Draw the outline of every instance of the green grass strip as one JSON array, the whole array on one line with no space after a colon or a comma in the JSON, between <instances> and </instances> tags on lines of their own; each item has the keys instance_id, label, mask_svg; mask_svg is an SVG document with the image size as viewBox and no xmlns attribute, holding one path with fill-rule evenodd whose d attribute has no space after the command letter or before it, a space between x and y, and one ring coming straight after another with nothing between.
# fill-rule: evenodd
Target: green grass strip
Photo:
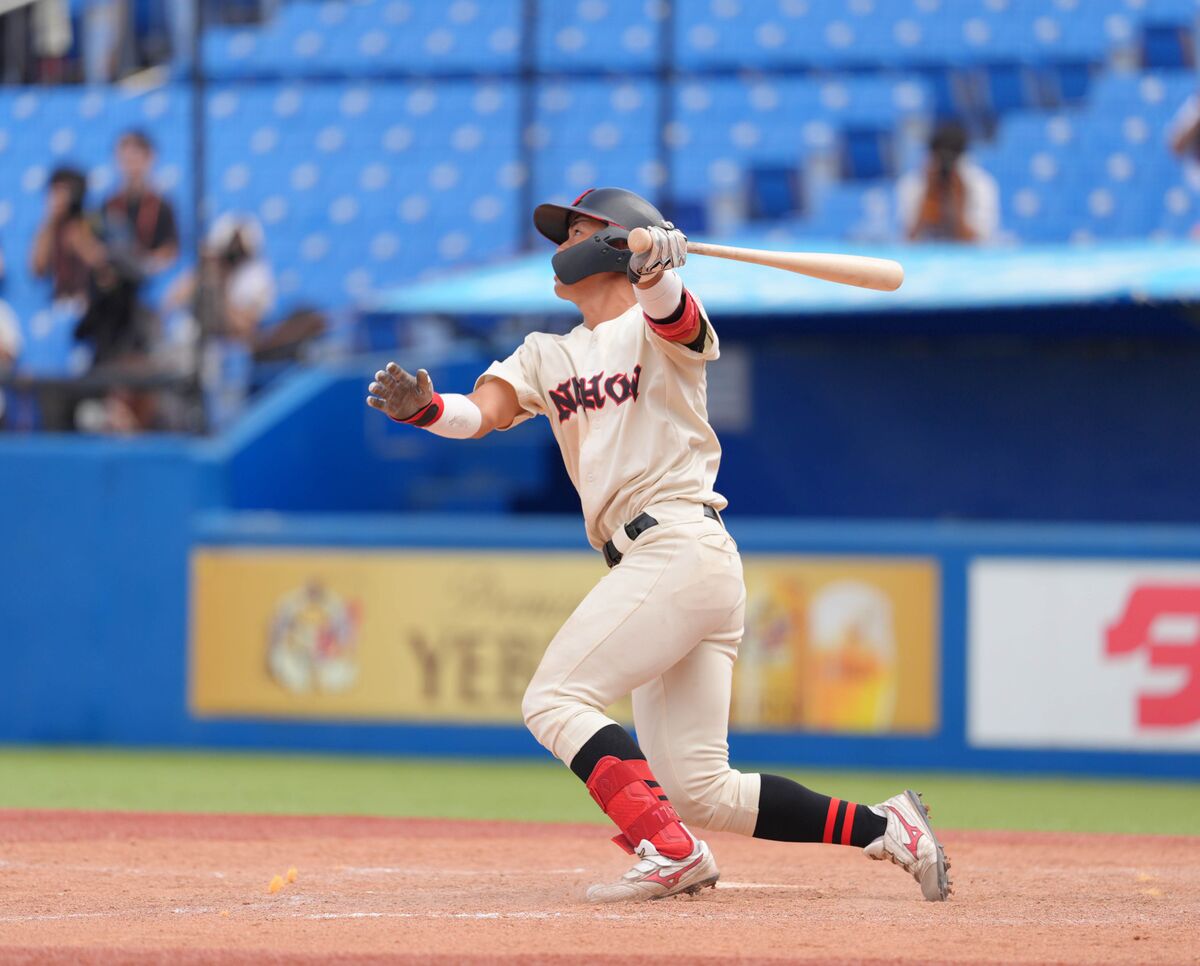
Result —
<instances>
[{"instance_id":1,"label":"green grass strip","mask_svg":"<svg viewBox=\"0 0 1200 966\"><path fill-rule=\"evenodd\" d=\"M58 748L0 748L0 808L69 808L73 809L362 815L604 822L582 786L565 768L550 761L472 761L399 758ZM940 826L956 828L1179 834L1196 834L1200 809L1200 783L962 775L938 773L784 770L786 774L823 793L867 803L878 802L906 786L923 791Z\"/></svg>"}]
</instances>

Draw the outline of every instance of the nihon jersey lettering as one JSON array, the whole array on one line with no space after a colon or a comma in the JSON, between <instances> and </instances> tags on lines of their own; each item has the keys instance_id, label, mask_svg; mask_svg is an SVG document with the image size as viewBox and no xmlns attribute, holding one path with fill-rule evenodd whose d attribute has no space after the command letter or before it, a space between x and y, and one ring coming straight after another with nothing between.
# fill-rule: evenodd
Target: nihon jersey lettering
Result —
<instances>
[{"instance_id":1,"label":"nihon jersey lettering","mask_svg":"<svg viewBox=\"0 0 1200 966\"><path fill-rule=\"evenodd\" d=\"M522 409L513 426L538 414L547 416L568 473L580 496L589 542L598 549L619 528L653 503L683 499L724 508L727 502L714 489L720 458L720 445L707 419L705 364L719 357L719 343L710 323L704 318L706 337L697 349L661 339L648 325L638 305L622 314L591 329L581 324L564 336L533 332L507 360L494 362L478 380L501 379L513 386Z\"/></svg>"},{"instance_id":2,"label":"nihon jersey lettering","mask_svg":"<svg viewBox=\"0 0 1200 966\"><path fill-rule=\"evenodd\" d=\"M602 409L607 401L619 406L629 400L637 401L641 366L635 366L631 376L621 372L608 377L602 372L586 379L575 377L565 380L554 389L548 391L548 397L557 410L557 418L561 422L573 417L580 409L589 410Z\"/></svg>"}]
</instances>

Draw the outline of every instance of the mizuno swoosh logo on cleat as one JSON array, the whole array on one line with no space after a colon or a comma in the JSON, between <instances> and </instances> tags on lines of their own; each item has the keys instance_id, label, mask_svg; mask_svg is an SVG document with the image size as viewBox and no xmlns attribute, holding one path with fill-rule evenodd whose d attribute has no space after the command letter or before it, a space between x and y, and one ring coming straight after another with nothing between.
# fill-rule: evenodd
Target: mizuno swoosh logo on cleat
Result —
<instances>
[{"instance_id":1,"label":"mizuno swoosh logo on cleat","mask_svg":"<svg viewBox=\"0 0 1200 966\"><path fill-rule=\"evenodd\" d=\"M893 806L888 805L887 807L896 817L906 830L909 836L909 841L906 845L906 847L916 859L918 855L918 843L921 837L924 833L917 827L908 823L898 809Z\"/></svg>"},{"instance_id":2,"label":"mizuno swoosh logo on cleat","mask_svg":"<svg viewBox=\"0 0 1200 966\"><path fill-rule=\"evenodd\" d=\"M683 876L703 861L704 856L702 855L682 869L664 877L658 870L646 876L642 881L659 883L668 888L674 887Z\"/></svg>"}]
</instances>

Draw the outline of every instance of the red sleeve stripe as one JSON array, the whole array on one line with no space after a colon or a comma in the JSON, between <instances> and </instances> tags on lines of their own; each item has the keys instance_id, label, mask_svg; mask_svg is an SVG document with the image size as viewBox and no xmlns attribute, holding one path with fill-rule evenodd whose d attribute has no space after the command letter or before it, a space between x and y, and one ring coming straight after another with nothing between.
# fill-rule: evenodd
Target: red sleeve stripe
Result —
<instances>
[{"instance_id":1,"label":"red sleeve stripe","mask_svg":"<svg viewBox=\"0 0 1200 966\"><path fill-rule=\"evenodd\" d=\"M850 845L855 813L857 808L857 804L853 802L848 801L842 827L841 842L842 845Z\"/></svg>"},{"instance_id":2,"label":"red sleeve stripe","mask_svg":"<svg viewBox=\"0 0 1200 966\"><path fill-rule=\"evenodd\" d=\"M834 841L834 832L838 810L841 800L836 798L831 798L827 814L823 838L823 842L831 845Z\"/></svg>"},{"instance_id":3,"label":"red sleeve stripe","mask_svg":"<svg viewBox=\"0 0 1200 966\"><path fill-rule=\"evenodd\" d=\"M647 323L659 336L669 341L677 341L693 331L697 323L699 311L697 304L691 294L685 288L683 297L684 303L683 311L678 320L665 323L651 318L643 313Z\"/></svg>"},{"instance_id":4,"label":"red sleeve stripe","mask_svg":"<svg viewBox=\"0 0 1200 966\"><path fill-rule=\"evenodd\" d=\"M409 417L398 421L421 428L426 428L437 422L441 417L444 411L444 403L441 395L434 391L431 401L424 407Z\"/></svg>"}]
</instances>

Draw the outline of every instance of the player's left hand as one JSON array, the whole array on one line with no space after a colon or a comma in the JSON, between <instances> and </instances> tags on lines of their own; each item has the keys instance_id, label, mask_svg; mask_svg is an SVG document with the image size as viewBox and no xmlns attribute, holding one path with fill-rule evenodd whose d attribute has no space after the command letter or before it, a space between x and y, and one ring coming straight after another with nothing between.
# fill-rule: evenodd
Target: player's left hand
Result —
<instances>
[{"instance_id":1,"label":"player's left hand","mask_svg":"<svg viewBox=\"0 0 1200 966\"><path fill-rule=\"evenodd\" d=\"M670 222L666 222L664 227L651 226L647 230L651 238L651 246L645 252L632 254L628 267L629 279L634 282L645 281L667 270L680 268L685 262L687 253L687 239L683 232L675 228Z\"/></svg>"},{"instance_id":2,"label":"player's left hand","mask_svg":"<svg viewBox=\"0 0 1200 966\"><path fill-rule=\"evenodd\" d=\"M415 377L393 362L389 362L386 367L375 374L375 380L368 386L370 395L365 399L368 405L386 414L395 421L405 421L423 409L433 399L433 386L427 370L418 369Z\"/></svg>"}]
</instances>

